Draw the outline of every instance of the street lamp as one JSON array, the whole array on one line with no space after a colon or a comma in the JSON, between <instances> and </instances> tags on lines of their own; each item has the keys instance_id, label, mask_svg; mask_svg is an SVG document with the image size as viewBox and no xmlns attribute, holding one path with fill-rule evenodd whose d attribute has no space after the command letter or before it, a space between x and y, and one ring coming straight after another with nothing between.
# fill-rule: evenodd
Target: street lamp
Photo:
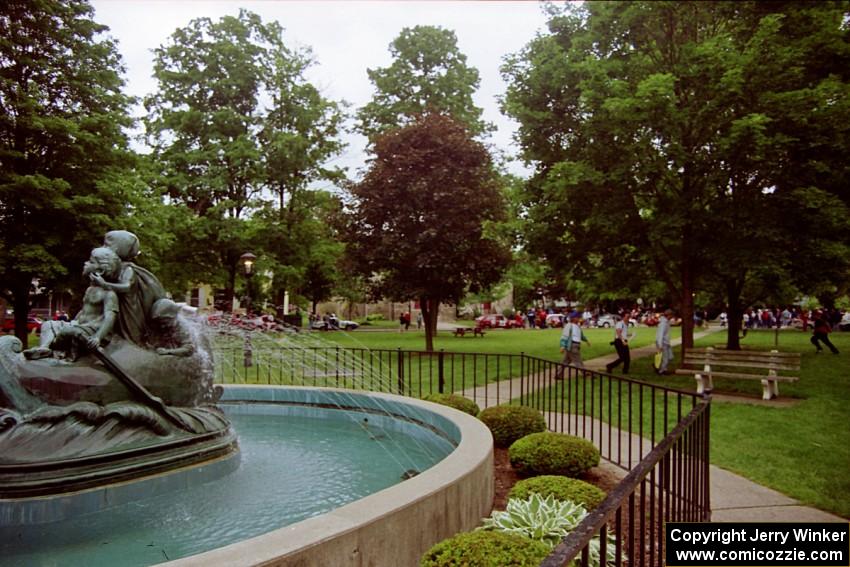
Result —
<instances>
[{"instance_id":1,"label":"street lamp","mask_svg":"<svg viewBox=\"0 0 850 567\"><path fill-rule=\"evenodd\" d=\"M251 278L256 257L253 253L247 252L240 256L240 263L242 264L246 278L246 317L250 315L251 307ZM250 334L246 328L244 339L243 352L243 366L247 368L252 366L253 362L252 349Z\"/></svg>"},{"instance_id":2,"label":"street lamp","mask_svg":"<svg viewBox=\"0 0 850 567\"><path fill-rule=\"evenodd\" d=\"M250 314L251 308L251 277L253 274L253 269L256 258L256 256L250 252L246 252L240 256L240 262L243 267L246 278L246 315Z\"/></svg>"}]
</instances>

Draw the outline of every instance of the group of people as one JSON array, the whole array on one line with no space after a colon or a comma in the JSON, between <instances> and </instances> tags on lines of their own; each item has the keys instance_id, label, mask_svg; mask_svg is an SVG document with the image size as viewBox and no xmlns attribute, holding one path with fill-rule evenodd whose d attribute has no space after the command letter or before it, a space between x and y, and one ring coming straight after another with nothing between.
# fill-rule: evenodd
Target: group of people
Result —
<instances>
[{"instance_id":1,"label":"group of people","mask_svg":"<svg viewBox=\"0 0 850 567\"><path fill-rule=\"evenodd\" d=\"M399 323L400 325L399 332L404 332L410 329L412 319L410 311L404 311L399 316ZM420 310L417 314L416 319L417 329L421 329L423 324L423 315Z\"/></svg>"},{"instance_id":2,"label":"group of people","mask_svg":"<svg viewBox=\"0 0 850 567\"><path fill-rule=\"evenodd\" d=\"M569 322L564 324L560 339L560 351L564 354L562 364L580 368L584 367L581 355L581 343L586 342L589 348L590 342L582 331L582 316L576 310L568 315ZM631 312L625 311L620 319L615 323L612 343L619 357L606 365L606 370L609 374L622 364L624 374L629 374L630 361L629 342L636 336L629 324L632 316ZM673 314L672 309L666 309L658 320L655 339L656 357L655 372L660 375L670 374L669 366L674 357L670 333ZM829 338L832 328L829 311L814 310L811 314L813 334L810 340L820 354L825 346L834 354L839 354L838 350ZM787 318L789 326L791 318L783 311L779 320L782 324ZM562 372L558 372L557 380L562 378ZM840 312L837 321L841 321Z\"/></svg>"},{"instance_id":3,"label":"group of people","mask_svg":"<svg viewBox=\"0 0 850 567\"><path fill-rule=\"evenodd\" d=\"M584 367L581 355L581 343L583 342L590 346L590 342L583 333L581 323L582 315L575 311L568 315L569 322L564 324L560 339L560 349L564 356L562 364L582 368ZM609 374L622 364L623 374L628 374L631 362L629 342L634 338L635 332L630 323L632 313L627 310L615 324L613 330L614 334L612 343L619 357L606 365L606 370ZM673 358L672 344L670 336L671 322L673 313L672 309L667 309L661 316L657 327L655 344L657 353L660 354L660 362L655 370L659 374L669 374L668 367ZM562 374L556 377L562 379Z\"/></svg>"}]
</instances>

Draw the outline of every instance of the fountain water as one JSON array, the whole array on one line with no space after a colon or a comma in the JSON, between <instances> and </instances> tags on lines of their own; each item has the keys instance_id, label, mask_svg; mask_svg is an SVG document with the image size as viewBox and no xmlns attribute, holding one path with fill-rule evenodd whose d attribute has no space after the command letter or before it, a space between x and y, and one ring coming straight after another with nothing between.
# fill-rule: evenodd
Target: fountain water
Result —
<instances>
[{"instance_id":1,"label":"fountain water","mask_svg":"<svg viewBox=\"0 0 850 567\"><path fill-rule=\"evenodd\" d=\"M328 556L308 563L334 564L350 553L351 539L393 528L393 544L370 545L362 554L377 563L411 564L427 546L451 533L474 525L492 503L492 476L489 432L474 420L450 409L390 395L321 388L244 386L220 388L212 385L213 354L207 336L162 297L137 297L148 332L144 344L134 343L132 333L113 321L114 338L103 346L97 325L109 323L111 284L119 288L123 269L95 271L86 266L93 282L87 295L88 320L85 312L70 325L87 329L47 328L41 347L24 352L14 337L0 337L0 555L16 564L77 564L146 565L198 553L205 564L245 564L318 553ZM282 352L314 344L315 335L286 336L282 341L256 332L249 337L266 365L294 365ZM406 537L392 514L438 514L460 495L463 511L426 528L413 522ZM362 362L332 369L354 384L368 374L389 391L388 373ZM317 376L331 367L331 359L307 366L301 358L301 374ZM226 346L234 338L226 332L215 341ZM122 266L143 275L145 271L126 260ZM232 421L240 433L241 465ZM135 309L125 298L117 311ZM133 293L121 288L114 295Z\"/></svg>"}]
</instances>

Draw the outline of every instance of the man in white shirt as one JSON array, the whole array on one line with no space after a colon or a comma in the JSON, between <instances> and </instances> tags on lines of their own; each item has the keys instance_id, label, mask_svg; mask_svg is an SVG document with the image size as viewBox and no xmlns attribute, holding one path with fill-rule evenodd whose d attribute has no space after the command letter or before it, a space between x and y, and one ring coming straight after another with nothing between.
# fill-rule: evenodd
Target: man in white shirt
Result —
<instances>
[{"instance_id":1,"label":"man in white shirt","mask_svg":"<svg viewBox=\"0 0 850 567\"><path fill-rule=\"evenodd\" d=\"M613 343L619 357L614 361L606 365L607 372L611 373L619 364L623 363L623 374L628 374L630 365L630 352L628 344L630 340L634 338L635 332L629 333L629 324L631 316L629 312L625 312L621 320L617 321L614 327L614 339Z\"/></svg>"},{"instance_id":2,"label":"man in white shirt","mask_svg":"<svg viewBox=\"0 0 850 567\"><path fill-rule=\"evenodd\" d=\"M657 370L657 374L668 374L668 365L673 358L673 354L670 336L671 319L673 312L671 309L667 309L661 317L657 328L655 341L657 352L660 352L662 356L661 362Z\"/></svg>"},{"instance_id":3,"label":"man in white shirt","mask_svg":"<svg viewBox=\"0 0 850 567\"><path fill-rule=\"evenodd\" d=\"M581 346L581 342L584 341L590 346L589 340L585 337L579 324L580 316L578 312L572 312L569 317L569 323L565 324L563 328L560 340L560 349L564 356L562 364L573 366L579 368L584 368L580 352ZM561 379L563 374L563 368L560 368L555 379Z\"/></svg>"}]
</instances>

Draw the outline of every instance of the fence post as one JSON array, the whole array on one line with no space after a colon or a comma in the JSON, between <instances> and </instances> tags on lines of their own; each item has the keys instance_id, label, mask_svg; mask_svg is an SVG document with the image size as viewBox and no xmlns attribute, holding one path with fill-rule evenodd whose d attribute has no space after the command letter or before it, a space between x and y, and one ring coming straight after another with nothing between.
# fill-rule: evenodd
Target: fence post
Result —
<instances>
[{"instance_id":1,"label":"fence post","mask_svg":"<svg viewBox=\"0 0 850 567\"><path fill-rule=\"evenodd\" d=\"M250 334L246 331L244 335L243 352L243 367L248 368L253 366L253 352L251 341ZM246 379L247 381L247 374Z\"/></svg>"},{"instance_id":2,"label":"fence post","mask_svg":"<svg viewBox=\"0 0 850 567\"><path fill-rule=\"evenodd\" d=\"M438 392L442 395L444 392L444 356L445 352L444 349L441 349L438 355Z\"/></svg>"},{"instance_id":3,"label":"fence post","mask_svg":"<svg viewBox=\"0 0 850 567\"><path fill-rule=\"evenodd\" d=\"M400 346L397 350L397 371L398 391L399 395L404 395L404 375L403 352Z\"/></svg>"}]
</instances>

